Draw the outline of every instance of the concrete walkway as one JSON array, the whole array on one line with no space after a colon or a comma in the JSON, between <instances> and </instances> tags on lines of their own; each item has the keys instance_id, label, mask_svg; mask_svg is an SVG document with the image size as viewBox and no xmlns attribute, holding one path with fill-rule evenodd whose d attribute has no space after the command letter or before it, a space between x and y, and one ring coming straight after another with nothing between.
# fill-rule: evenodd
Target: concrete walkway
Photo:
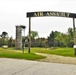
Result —
<instances>
[{"instance_id":1,"label":"concrete walkway","mask_svg":"<svg viewBox=\"0 0 76 75\"><path fill-rule=\"evenodd\" d=\"M51 63L43 62L31 61L25 60L15 59L1 58L0 59L0 75L76 75L76 65L66 64Z\"/></svg>"}]
</instances>

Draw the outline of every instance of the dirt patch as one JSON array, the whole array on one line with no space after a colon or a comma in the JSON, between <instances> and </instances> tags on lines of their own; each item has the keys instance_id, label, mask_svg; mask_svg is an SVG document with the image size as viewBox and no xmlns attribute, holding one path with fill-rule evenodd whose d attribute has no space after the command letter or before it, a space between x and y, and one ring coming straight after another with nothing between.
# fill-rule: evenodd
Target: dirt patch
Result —
<instances>
[{"instance_id":1,"label":"dirt patch","mask_svg":"<svg viewBox=\"0 0 76 75\"><path fill-rule=\"evenodd\" d=\"M70 64L75 64L76 66L76 58L71 57L67 57L55 55L49 54L37 53L35 54L46 56L46 58L42 59L41 59L38 61L44 62L48 62L57 63Z\"/></svg>"}]
</instances>

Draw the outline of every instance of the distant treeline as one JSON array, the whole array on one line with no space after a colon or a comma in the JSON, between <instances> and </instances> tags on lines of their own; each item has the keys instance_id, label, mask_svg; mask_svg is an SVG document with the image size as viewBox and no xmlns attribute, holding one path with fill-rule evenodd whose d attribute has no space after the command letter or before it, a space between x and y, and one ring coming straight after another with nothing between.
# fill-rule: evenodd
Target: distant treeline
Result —
<instances>
[{"instance_id":1,"label":"distant treeline","mask_svg":"<svg viewBox=\"0 0 76 75\"><path fill-rule=\"evenodd\" d=\"M62 33L58 31L52 31L48 37L46 38L39 38L38 36L38 32L36 31L31 31L31 46L34 47L73 47L74 43L73 38L74 40L74 36L73 29L72 28L68 28L67 33ZM11 37L9 37L7 32L2 32L2 34L0 36L0 47L2 47L4 45L8 45L10 47L15 47L15 39L14 39ZM22 44L24 40L25 42L25 47L28 47L28 36L24 37L22 37L23 39L22 40Z\"/></svg>"},{"instance_id":2,"label":"distant treeline","mask_svg":"<svg viewBox=\"0 0 76 75\"><path fill-rule=\"evenodd\" d=\"M38 33L36 31L32 31L31 34L31 46L34 47L73 47L74 43L73 38L74 40L74 36L73 29L72 28L68 28L67 33L64 33L66 34L56 31L52 31L48 37L46 38L40 38L36 37L38 36ZM28 46L28 45L27 41L25 45Z\"/></svg>"}]
</instances>

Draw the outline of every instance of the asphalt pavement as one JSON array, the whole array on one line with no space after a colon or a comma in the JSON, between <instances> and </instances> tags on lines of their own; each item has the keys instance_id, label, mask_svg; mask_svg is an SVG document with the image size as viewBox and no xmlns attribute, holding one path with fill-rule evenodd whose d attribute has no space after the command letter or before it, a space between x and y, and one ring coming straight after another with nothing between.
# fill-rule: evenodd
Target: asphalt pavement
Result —
<instances>
[{"instance_id":1,"label":"asphalt pavement","mask_svg":"<svg viewBox=\"0 0 76 75\"><path fill-rule=\"evenodd\" d=\"M31 61L26 60L14 59L4 58L0 58L0 75L76 75L76 65L67 64L53 63L45 62Z\"/></svg>"}]
</instances>

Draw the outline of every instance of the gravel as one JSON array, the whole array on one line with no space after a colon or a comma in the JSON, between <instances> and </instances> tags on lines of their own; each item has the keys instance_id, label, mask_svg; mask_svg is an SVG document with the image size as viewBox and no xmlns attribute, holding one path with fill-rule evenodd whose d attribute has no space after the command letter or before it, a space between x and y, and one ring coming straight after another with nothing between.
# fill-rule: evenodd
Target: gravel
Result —
<instances>
[{"instance_id":1,"label":"gravel","mask_svg":"<svg viewBox=\"0 0 76 75\"><path fill-rule=\"evenodd\" d=\"M38 61L47 62L56 63L69 64L75 64L76 66L76 58L74 57L66 57L57 55L49 54L37 53L36 54L44 56L45 56L47 57Z\"/></svg>"}]
</instances>

